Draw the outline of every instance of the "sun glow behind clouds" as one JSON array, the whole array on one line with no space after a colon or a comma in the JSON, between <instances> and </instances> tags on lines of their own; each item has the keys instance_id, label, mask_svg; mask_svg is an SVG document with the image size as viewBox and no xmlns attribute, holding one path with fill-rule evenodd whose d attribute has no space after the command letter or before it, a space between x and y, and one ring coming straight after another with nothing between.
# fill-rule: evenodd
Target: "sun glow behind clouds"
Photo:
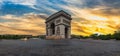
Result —
<instances>
[{"instance_id":1,"label":"sun glow behind clouds","mask_svg":"<svg viewBox=\"0 0 120 56\"><path fill-rule=\"evenodd\" d=\"M95 9L94 8L92 9L81 9L77 7L71 6L67 7L69 6L64 6L64 8L65 8L72 12L73 14L74 18L73 16L73 21L75 16L76 20L77 18L76 23L74 20L73 23L74 21L77 25L77 27L74 23L72 26L73 26L72 29L73 31L72 32L73 34L88 35L96 33L96 32L102 34L113 34L115 30L116 32L118 29L119 24L120 26L120 21L119 16L114 16L110 15L112 16L108 15L104 16L104 14L96 14L91 12ZM96 12L98 11L93 11ZM100 9L99 11L101 11ZM87 34L84 34L85 33Z\"/></svg>"}]
</instances>

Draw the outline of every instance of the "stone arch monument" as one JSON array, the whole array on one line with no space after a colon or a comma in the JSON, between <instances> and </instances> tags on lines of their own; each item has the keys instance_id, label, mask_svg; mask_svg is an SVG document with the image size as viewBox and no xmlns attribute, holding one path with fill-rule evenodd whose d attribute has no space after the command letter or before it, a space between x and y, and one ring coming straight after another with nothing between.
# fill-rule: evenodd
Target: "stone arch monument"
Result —
<instances>
[{"instance_id":1,"label":"stone arch monument","mask_svg":"<svg viewBox=\"0 0 120 56\"><path fill-rule=\"evenodd\" d=\"M64 39L67 38L71 38L71 19L72 21L71 15L62 10L52 15L47 18L45 24L46 22L46 37L55 36L59 36Z\"/></svg>"}]
</instances>

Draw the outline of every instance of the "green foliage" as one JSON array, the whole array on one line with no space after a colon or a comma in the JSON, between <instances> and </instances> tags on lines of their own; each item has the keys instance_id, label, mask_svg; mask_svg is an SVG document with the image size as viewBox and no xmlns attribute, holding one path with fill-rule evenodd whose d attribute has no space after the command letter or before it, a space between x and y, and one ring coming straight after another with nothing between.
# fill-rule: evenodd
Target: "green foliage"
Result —
<instances>
[{"instance_id":1,"label":"green foliage","mask_svg":"<svg viewBox=\"0 0 120 56\"><path fill-rule=\"evenodd\" d=\"M0 35L0 39L21 39L26 38L24 35Z\"/></svg>"},{"instance_id":2,"label":"green foliage","mask_svg":"<svg viewBox=\"0 0 120 56\"><path fill-rule=\"evenodd\" d=\"M81 39L88 39L90 37L88 36L80 36Z\"/></svg>"},{"instance_id":3,"label":"green foliage","mask_svg":"<svg viewBox=\"0 0 120 56\"><path fill-rule=\"evenodd\" d=\"M17 39L30 38L36 38L45 39L45 35L36 36L28 35L0 35L0 39Z\"/></svg>"},{"instance_id":4,"label":"green foliage","mask_svg":"<svg viewBox=\"0 0 120 56\"><path fill-rule=\"evenodd\" d=\"M72 38L70 39L80 39L80 35L71 35Z\"/></svg>"},{"instance_id":5,"label":"green foliage","mask_svg":"<svg viewBox=\"0 0 120 56\"><path fill-rule=\"evenodd\" d=\"M84 39L91 38L97 40L101 39L102 40L108 40L113 39L120 40L120 31L117 31L119 32L115 32L112 36L111 34L103 35L93 34L89 36L85 36L75 35L71 35L73 40L73 38L80 39Z\"/></svg>"},{"instance_id":6,"label":"green foliage","mask_svg":"<svg viewBox=\"0 0 120 56\"><path fill-rule=\"evenodd\" d=\"M39 38L41 39L45 39L45 35L40 35Z\"/></svg>"},{"instance_id":7,"label":"green foliage","mask_svg":"<svg viewBox=\"0 0 120 56\"><path fill-rule=\"evenodd\" d=\"M120 30L118 33L117 31L114 35L114 37L116 40L120 40Z\"/></svg>"},{"instance_id":8,"label":"green foliage","mask_svg":"<svg viewBox=\"0 0 120 56\"><path fill-rule=\"evenodd\" d=\"M102 40L110 40L111 38L111 34L107 34L109 35L99 35L98 37Z\"/></svg>"},{"instance_id":9,"label":"green foliage","mask_svg":"<svg viewBox=\"0 0 120 56\"><path fill-rule=\"evenodd\" d=\"M98 34L93 34L89 36L89 37L93 39L98 39L96 40L100 39L98 36Z\"/></svg>"},{"instance_id":10,"label":"green foliage","mask_svg":"<svg viewBox=\"0 0 120 56\"><path fill-rule=\"evenodd\" d=\"M111 34L103 35L93 34L89 36L85 36L77 35L71 35L73 40L73 38L80 39L84 39L91 38L97 40L101 39L102 40L108 40L113 39L120 40L120 31L117 31L119 32L115 32L112 36Z\"/></svg>"},{"instance_id":11,"label":"green foliage","mask_svg":"<svg viewBox=\"0 0 120 56\"><path fill-rule=\"evenodd\" d=\"M70 39L88 39L89 37L90 36L86 36L76 35L71 35L72 38Z\"/></svg>"},{"instance_id":12,"label":"green foliage","mask_svg":"<svg viewBox=\"0 0 120 56\"><path fill-rule=\"evenodd\" d=\"M98 36L95 34L91 35L90 37L94 39L95 39L108 40L113 39L120 40L120 32L117 32L112 35L111 34L105 35L98 35Z\"/></svg>"}]
</instances>

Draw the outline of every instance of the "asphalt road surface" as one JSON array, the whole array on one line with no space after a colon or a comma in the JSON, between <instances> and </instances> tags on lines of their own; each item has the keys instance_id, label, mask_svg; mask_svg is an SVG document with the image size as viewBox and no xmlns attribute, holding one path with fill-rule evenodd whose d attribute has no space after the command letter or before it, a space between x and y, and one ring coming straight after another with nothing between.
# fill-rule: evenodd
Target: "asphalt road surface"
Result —
<instances>
[{"instance_id":1,"label":"asphalt road surface","mask_svg":"<svg viewBox=\"0 0 120 56\"><path fill-rule=\"evenodd\" d=\"M48 40L34 39L30 39L26 41L18 40L0 40L0 56L120 56L120 41L112 40L92 40L88 39L84 40L85 39L79 40L79 39L63 40Z\"/></svg>"}]
</instances>

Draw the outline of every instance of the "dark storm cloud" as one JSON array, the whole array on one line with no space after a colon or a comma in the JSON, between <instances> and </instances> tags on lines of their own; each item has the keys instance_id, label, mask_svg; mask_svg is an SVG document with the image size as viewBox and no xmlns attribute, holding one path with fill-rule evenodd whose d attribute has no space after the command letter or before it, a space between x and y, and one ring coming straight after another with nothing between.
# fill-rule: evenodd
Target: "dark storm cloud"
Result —
<instances>
[{"instance_id":1,"label":"dark storm cloud","mask_svg":"<svg viewBox=\"0 0 120 56\"><path fill-rule=\"evenodd\" d=\"M93 11L95 13L106 15L116 15L114 16L120 15L120 0L85 0L84 4L83 2L84 8L92 9L90 10L94 9L98 9Z\"/></svg>"},{"instance_id":2,"label":"dark storm cloud","mask_svg":"<svg viewBox=\"0 0 120 56\"><path fill-rule=\"evenodd\" d=\"M108 6L115 8L119 8L120 6L120 0L103 0L104 3Z\"/></svg>"},{"instance_id":3,"label":"dark storm cloud","mask_svg":"<svg viewBox=\"0 0 120 56\"><path fill-rule=\"evenodd\" d=\"M120 0L84 0L83 5L87 6L85 7L90 7L90 8L98 6L106 6L114 8L119 8L120 6Z\"/></svg>"}]
</instances>

